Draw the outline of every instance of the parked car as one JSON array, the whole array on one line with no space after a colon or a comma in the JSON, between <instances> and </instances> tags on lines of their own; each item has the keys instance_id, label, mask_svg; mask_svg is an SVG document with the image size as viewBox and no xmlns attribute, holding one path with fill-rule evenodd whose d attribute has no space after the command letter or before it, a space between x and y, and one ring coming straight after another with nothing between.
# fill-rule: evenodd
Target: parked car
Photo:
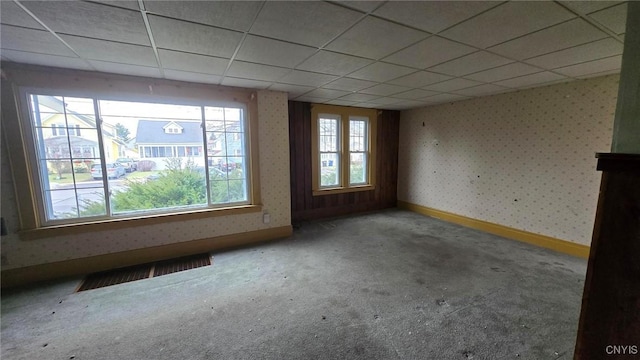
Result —
<instances>
[{"instance_id":1,"label":"parked car","mask_svg":"<svg viewBox=\"0 0 640 360\"><path fill-rule=\"evenodd\" d=\"M105 165L107 170L107 175L109 179L115 179L125 175L125 168L121 164L116 162L117 163L108 163ZM96 163L91 166L91 175L93 179L98 180L103 178L102 170L102 164Z\"/></svg>"},{"instance_id":2,"label":"parked car","mask_svg":"<svg viewBox=\"0 0 640 360\"><path fill-rule=\"evenodd\" d=\"M117 158L116 162L121 164L124 168L126 172L130 172L137 171L137 161L131 158Z\"/></svg>"}]
</instances>

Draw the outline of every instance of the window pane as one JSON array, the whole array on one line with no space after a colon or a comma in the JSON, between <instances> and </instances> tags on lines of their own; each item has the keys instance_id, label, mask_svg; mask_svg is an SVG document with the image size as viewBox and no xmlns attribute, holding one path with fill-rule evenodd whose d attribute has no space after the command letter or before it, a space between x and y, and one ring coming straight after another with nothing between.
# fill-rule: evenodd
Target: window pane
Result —
<instances>
[{"instance_id":1,"label":"window pane","mask_svg":"<svg viewBox=\"0 0 640 360\"><path fill-rule=\"evenodd\" d=\"M320 187L335 186L339 186L339 158L337 153L324 153L320 155L320 165L321 172Z\"/></svg>"},{"instance_id":2,"label":"window pane","mask_svg":"<svg viewBox=\"0 0 640 360\"><path fill-rule=\"evenodd\" d=\"M80 217L103 216L107 214L106 207L104 192L104 190L101 186L100 188L88 188L78 189L78 197L79 213Z\"/></svg>"},{"instance_id":3,"label":"window pane","mask_svg":"<svg viewBox=\"0 0 640 360\"><path fill-rule=\"evenodd\" d=\"M230 179L243 179L244 177L244 161L242 157L229 157L228 160L231 170L227 173L230 175L228 175Z\"/></svg>"},{"instance_id":4,"label":"window pane","mask_svg":"<svg viewBox=\"0 0 640 360\"><path fill-rule=\"evenodd\" d=\"M210 120L219 120L223 121L225 117L224 111L224 107L205 107L204 111L205 115L205 120L209 121Z\"/></svg>"},{"instance_id":5,"label":"window pane","mask_svg":"<svg viewBox=\"0 0 640 360\"><path fill-rule=\"evenodd\" d=\"M224 132L215 131L217 132L206 132L207 140L207 150L209 156L227 156L226 148L227 150L226 138L227 138Z\"/></svg>"},{"instance_id":6,"label":"window pane","mask_svg":"<svg viewBox=\"0 0 640 360\"><path fill-rule=\"evenodd\" d=\"M319 138L319 144L320 152L337 152L339 149L339 117L336 115L329 115L321 114L319 120L318 126Z\"/></svg>"},{"instance_id":7,"label":"window pane","mask_svg":"<svg viewBox=\"0 0 640 360\"><path fill-rule=\"evenodd\" d=\"M350 135L350 141L349 145L350 147L350 151L367 151L367 140L368 136L367 131L367 120L353 120L353 117L350 121L350 125L349 129Z\"/></svg>"},{"instance_id":8,"label":"window pane","mask_svg":"<svg viewBox=\"0 0 640 360\"><path fill-rule=\"evenodd\" d=\"M93 163L99 161L100 155L93 103L93 99L42 95L29 96L34 134L36 144L35 155L37 160L45 221L102 215L106 212L103 194L101 203L93 207L92 213L84 211L83 203L84 199L92 199L90 194L97 191L105 194L101 183L96 185L92 183L90 169Z\"/></svg>"},{"instance_id":9,"label":"window pane","mask_svg":"<svg viewBox=\"0 0 640 360\"><path fill-rule=\"evenodd\" d=\"M367 159L365 153L350 153L350 184L362 184L367 183Z\"/></svg>"},{"instance_id":10,"label":"window pane","mask_svg":"<svg viewBox=\"0 0 640 360\"><path fill-rule=\"evenodd\" d=\"M207 190L205 172L205 160L202 150L204 146L202 127L202 108L198 106L100 100L100 108L104 118L103 129L103 140L107 162L114 163L117 157L136 157L135 152L149 159L138 163L138 171L127 174L117 166L111 170L110 193L111 210L114 215L133 212L167 211L189 207L201 207L207 205ZM124 136L135 139L135 145L128 141L124 141ZM133 154L129 156L120 156L120 154Z\"/></svg>"},{"instance_id":11,"label":"window pane","mask_svg":"<svg viewBox=\"0 0 640 360\"><path fill-rule=\"evenodd\" d=\"M229 202L240 202L245 201L247 197L246 194L246 182L243 180L229 180Z\"/></svg>"},{"instance_id":12,"label":"window pane","mask_svg":"<svg viewBox=\"0 0 640 360\"><path fill-rule=\"evenodd\" d=\"M72 189L63 189L49 190L45 191L46 195L45 197L50 199L50 206L48 217L50 219L59 219L74 218L78 217L77 206L77 201L75 189L71 188Z\"/></svg>"},{"instance_id":13,"label":"window pane","mask_svg":"<svg viewBox=\"0 0 640 360\"><path fill-rule=\"evenodd\" d=\"M97 100L102 126L97 128L94 99L38 95L29 95L32 128L36 147L34 151L38 166L41 194L45 220L66 220L85 217L107 217L134 212L168 212L186 208L248 201L248 180L244 109L231 107L213 107ZM118 158L132 159L137 165L137 169L123 166ZM207 184L207 169L211 183ZM208 129L203 133L203 123ZM202 119L203 111L207 120Z\"/></svg>"},{"instance_id":14,"label":"window pane","mask_svg":"<svg viewBox=\"0 0 640 360\"><path fill-rule=\"evenodd\" d=\"M212 204L221 204L229 202L229 194L228 181L219 181L215 180L210 182L211 200Z\"/></svg>"},{"instance_id":15,"label":"window pane","mask_svg":"<svg viewBox=\"0 0 640 360\"><path fill-rule=\"evenodd\" d=\"M243 141L242 137L238 137L238 133L227 133L226 136L226 154L230 156L237 154L239 149L242 153L243 145Z\"/></svg>"}]
</instances>

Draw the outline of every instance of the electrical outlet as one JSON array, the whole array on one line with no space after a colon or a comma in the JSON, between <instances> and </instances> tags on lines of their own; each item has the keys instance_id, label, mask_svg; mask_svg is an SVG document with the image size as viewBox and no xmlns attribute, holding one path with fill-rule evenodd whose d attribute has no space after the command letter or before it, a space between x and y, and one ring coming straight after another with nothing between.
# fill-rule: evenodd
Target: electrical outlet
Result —
<instances>
[{"instance_id":1,"label":"electrical outlet","mask_svg":"<svg viewBox=\"0 0 640 360\"><path fill-rule=\"evenodd\" d=\"M266 223L270 223L270 214L268 213L264 213L263 216L263 223L268 224Z\"/></svg>"}]
</instances>

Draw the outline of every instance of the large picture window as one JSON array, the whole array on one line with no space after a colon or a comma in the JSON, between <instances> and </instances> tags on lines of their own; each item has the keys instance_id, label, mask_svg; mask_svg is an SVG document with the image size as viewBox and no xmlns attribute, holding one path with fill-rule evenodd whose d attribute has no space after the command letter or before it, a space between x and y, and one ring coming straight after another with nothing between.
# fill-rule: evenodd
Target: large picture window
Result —
<instances>
[{"instance_id":1,"label":"large picture window","mask_svg":"<svg viewBox=\"0 0 640 360\"><path fill-rule=\"evenodd\" d=\"M96 97L76 97L43 91L26 92L29 115L28 129L33 137L28 154L33 161L31 173L36 174L37 183L32 184L39 210L40 224L51 225L190 210L224 207L251 203L247 110L243 104L200 104L136 102Z\"/></svg>"},{"instance_id":2,"label":"large picture window","mask_svg":"<svg viewBox=\"0 0 640 360\"><path fill-rule=\"evenodd\" d=\"M313 183L314 195L321 195L339 192L370 190L374 188L374 167L376 116L376 111L371 109L356 108L314 104L312 110Z\"/></svg>"}]
</instances>

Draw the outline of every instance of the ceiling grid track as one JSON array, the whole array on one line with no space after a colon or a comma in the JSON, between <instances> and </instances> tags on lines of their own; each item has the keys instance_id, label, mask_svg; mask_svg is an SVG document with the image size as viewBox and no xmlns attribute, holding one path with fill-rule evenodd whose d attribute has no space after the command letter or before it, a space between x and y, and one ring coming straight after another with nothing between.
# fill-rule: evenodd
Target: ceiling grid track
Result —
<instances>
[{"instance_id":1,"label":"ceiling grid track","mask_svg":"<svg viewBox=\"0 0 640 360\"><path fill-rule=\"evenodd\" d=\"M149 21L143 0L137 0L140 8L140 12L142 16L146 29L152 49L154 53L156 60L158 64L158 68L162 77L164 78L166 77L155 41Z\"/></svg>"}]
</instances>

